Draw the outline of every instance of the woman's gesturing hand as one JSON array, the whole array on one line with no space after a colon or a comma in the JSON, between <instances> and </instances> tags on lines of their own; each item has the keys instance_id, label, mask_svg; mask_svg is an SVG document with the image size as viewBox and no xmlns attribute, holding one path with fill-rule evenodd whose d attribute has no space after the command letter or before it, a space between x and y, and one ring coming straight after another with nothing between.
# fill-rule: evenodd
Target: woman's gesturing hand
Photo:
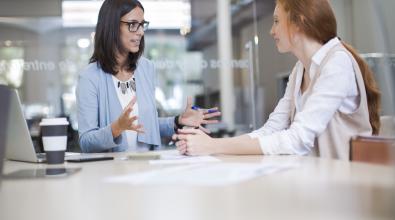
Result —
<instances>
[{"instance_id":1,"label":"woman's gesturing hand","mask_svg":"<svg viewBox=\"0 0 395 220\"><path fill-rule=\"evenodd\" d=\"M192 127L198 127L207 133L210 131L206 129L201 126L203 124L209 124L218 123L218 120L210 120L211 118L216 117L221 115L221 112L217 110L219 109L217 107L208 109L193 109L192 106L192 98L188 96L187 101L187 105L185 111L180 115L179 120L179 124Z\"/></svg>"},{"instance_id":2,"label":"woman's gesturing hand","mask_svg":"<svg viewBox=\"0 0 395 220\"><path fill-rule=\"evenodd\" d=\"M137 121L137 116L130 116L130 114L133 110L133 107L136 102L136 97L134 97L125 108L122 113L116 121L112 123L111 127L112 129L112 133L114 138L119 136L122 132L126 130L130 130L135 131L140 133L144 132L143 130L143 126L135 123L136 119Z\"/></svg>"}]
</instances>

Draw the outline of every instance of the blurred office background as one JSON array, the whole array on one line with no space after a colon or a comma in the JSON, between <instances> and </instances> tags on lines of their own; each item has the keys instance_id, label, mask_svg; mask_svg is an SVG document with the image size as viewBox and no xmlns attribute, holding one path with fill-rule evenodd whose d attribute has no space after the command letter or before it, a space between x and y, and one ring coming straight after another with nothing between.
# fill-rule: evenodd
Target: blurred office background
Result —
<instances>
[{"instance_id":1,"label":"blurred office background","mask_svg":"<svg viewBox=\"0 0 395 220\"><path fill-rule=\"evenodd\" d=\"M211 127L215 135L221 136L237 134L250 131L263 125L284 91L287 78L296 60L292 55L279 54L269 33L272 23L272 16L275 0L141 0L145 10L145 19L151 22L149 29L145 34L146 38L145 56L156 63L158 79L156 93L156 98L160 115L165 116L178 114L183 110L187 96L193 96L196 104L202 107L219 106L223 114L221 123ZM78 125L76 111L75 90L79 73L87 64L93 50L93 38L99 9L103 1L99 0L1 0L0 5L0 84L7 84L18 89L24 108L24 112L33 136L38 136L37 121L42 117L67 116L71 123L70 136L74 141ZM362 53L373 69L382 91L382 115L395 116L395 39L394 16L395 0L331 0L338 20L339 37L350 43Z\"/></svg>"}]
</instances>

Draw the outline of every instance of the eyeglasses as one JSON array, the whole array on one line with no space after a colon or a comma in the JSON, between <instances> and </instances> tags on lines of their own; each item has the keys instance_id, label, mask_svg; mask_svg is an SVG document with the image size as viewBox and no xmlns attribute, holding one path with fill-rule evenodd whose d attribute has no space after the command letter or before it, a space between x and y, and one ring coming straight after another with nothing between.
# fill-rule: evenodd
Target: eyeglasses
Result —
<instances>
[{"instance_id":1,"label":"eyeglasses","mask_svg":"<svg viewBox=\"0 0 395 220\"><path fill-rule=\"evenodd\" d=\"M141 23L136 21L126 22L128 21L121 21L119 22L124 23L128 25L128 28L129 32L135 32L141 27L142 27L144 32L145 31L148 29L149 23L148 21L142 21Z\"/></svg>"}]
</instances>

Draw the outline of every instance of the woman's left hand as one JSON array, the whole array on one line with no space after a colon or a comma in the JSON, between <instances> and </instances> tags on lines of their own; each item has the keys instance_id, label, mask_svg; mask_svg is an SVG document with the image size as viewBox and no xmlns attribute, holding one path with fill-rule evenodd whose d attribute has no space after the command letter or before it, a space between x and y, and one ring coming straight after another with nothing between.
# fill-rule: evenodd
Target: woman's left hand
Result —
<instances>
[{"instance_id":1,"label":"woman's left hand","mask_svg":"<svg viewBox=\"0 0 395 220\"><path fill-rule=\"evenodd\" d=\"M179 129L178 134L174 134L172 138L172 139L176 141L176 146L178 151L183 155L208 155L213 154L216 152L214 150L215 144L213 143L215 139L212 138L199 129Z\"/></svg>"},{"instance_id":2,"label":"woman's left hand","mask_svg":"<svg viewBox=\"0 0 395 220\"><path fill-rule=\"evenodd\" d=\"M179 123L182 125L193 127L198 127L207 133L209 133L209 131L201 126L203 124L209 124L218 123L218 120L208 120L214 117L220 116L221 114L217 107L208 109L198 109L196 110L192 109L192 98L188 97L187 101L187 105L185 111L180 115L179 119Z\"/></svg>"}]
</instances>

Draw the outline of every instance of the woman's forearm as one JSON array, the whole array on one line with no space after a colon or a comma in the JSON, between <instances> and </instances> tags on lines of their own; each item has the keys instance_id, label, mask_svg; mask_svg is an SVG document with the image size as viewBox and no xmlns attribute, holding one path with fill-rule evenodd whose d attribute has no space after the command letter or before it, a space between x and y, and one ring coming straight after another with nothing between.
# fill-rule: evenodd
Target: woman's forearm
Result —
<instances>
[{"instance_id":1,"label":"woman's forearm","mask_svg":"<svg viewBox=\"0 0 395 220\"><path fill-rule=\"evenodd\" d=\"M262 152L258 139L249 137L248 135L241 135L243 136L239 136L230 138L219 138L213 139L213 147L215 152L213 153L218 154L224 154L245 155L255 155L262 154Z\"/></svg>"},{"instance_id":2,"label":"woman's forearm","mask_svg":"<svg viewBox=\"0 0 395 220\"><path fill-rule=\"evenodd\" d=\"M90 153L103 152L110 149L116 147L119 143L120 145L120 140L117 138L113 138L111 129L112 130L110 125L107 126L102 128L96 129L91 129L88 131L82 131L82 133L80 133L79 142L82 152L86 153Z\"/></svg>"}]
</instances>

